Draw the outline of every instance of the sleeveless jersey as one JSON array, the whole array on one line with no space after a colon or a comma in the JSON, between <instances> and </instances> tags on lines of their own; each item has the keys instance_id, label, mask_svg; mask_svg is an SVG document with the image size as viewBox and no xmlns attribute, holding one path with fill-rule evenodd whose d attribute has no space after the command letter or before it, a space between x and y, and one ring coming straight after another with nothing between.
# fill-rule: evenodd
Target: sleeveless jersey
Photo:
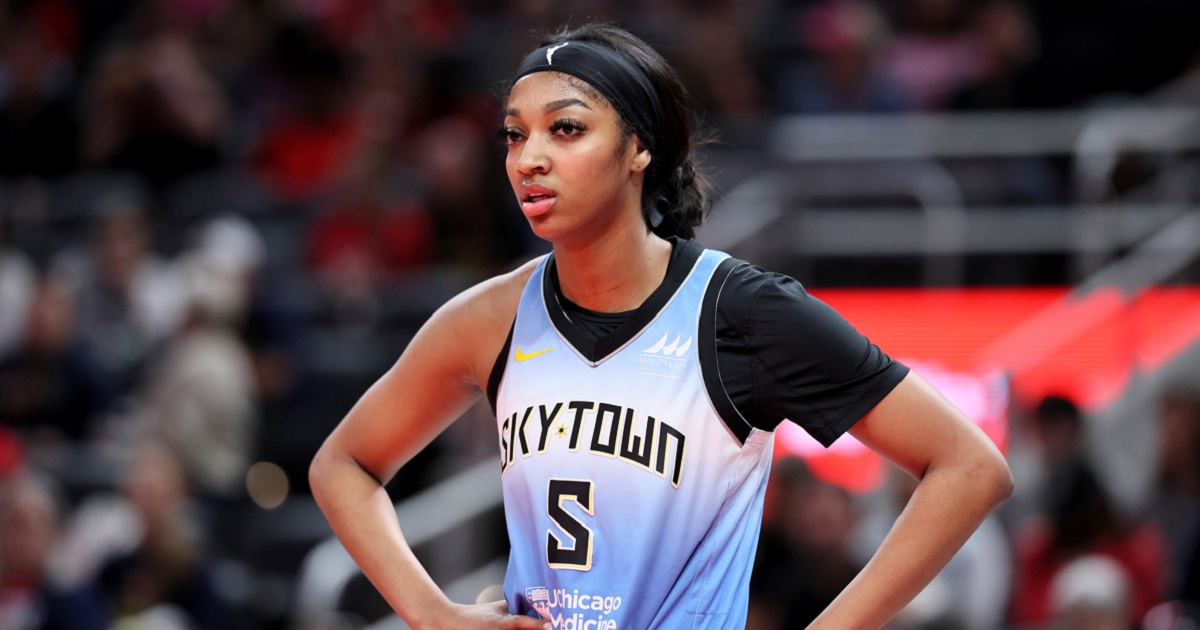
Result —
<instances>
[{"instance_id":1,"label":"sleeveless jersey","mask_svg":"<svg viewBox=\"0 0 1200 630\"><path fill-rule=\"evenodd\" d=\"M725 629L745 627L750 575L761 523L763 500L770 464L774 433L749 428L736 436L719 415L707 391L698 348L714 334L700 330L700 312L715 269L727 255L704 250L669 299L618 346L601 356L590 357L571 343L549 313L556 295L547 288L547 256L538 264L522 293L495 399L506 517L511 549L504 589L511 612L546 617L557 630Z\"/></svg>"}]
</instances>

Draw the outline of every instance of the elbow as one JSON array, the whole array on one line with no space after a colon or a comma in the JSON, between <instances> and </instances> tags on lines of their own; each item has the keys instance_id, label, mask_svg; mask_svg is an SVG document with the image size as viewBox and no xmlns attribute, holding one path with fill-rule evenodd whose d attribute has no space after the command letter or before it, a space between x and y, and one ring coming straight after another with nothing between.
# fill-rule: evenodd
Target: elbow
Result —
<instances>
[{"instance_id":1,"label":"elbow","mask_svg":"<svg viewBox=\"0 0 1200 630\"><path fill-rule=\"evenodd\" d=\"M318 450L309 464L308 473L308 482L314 499L320 504L325 493L325 489L331 482L331 478L335 473L335 456L331 451L329 443L327 440Z\"/></svg>"},{"instance_id":2,"label":"elbow","mask_svg":"<svg viewBox=\"0 0 1200 630\"><path fill-rule=\"evenodd\" d=\"M334 435L327 439L317 451L309 465L308 472L308 481L313 498L324 511L346 495L349 487L360 488L360 482L367 482L369 490L381 488L387 483L363 466L353 453L346 448Z\"/></svg>"},{"instance_id":3,"label":"elbow","mask_svg":"<svg viewBox=\"0 0 1200 630\"><path fill-rule=\"evenodd\" d=\"M1008 500L1013 495L1015 488L1015 483L1013 475L1006 461L1002 461L1003 475L1003 482L1002 491L999 496L998 505Z\"/></svg>"},{"instance_id":4,"label":"elbow","mask_svg":"<svg viewBox=\"0 0 1200 630\"><path fill-rule=\"evenodd\" d=\"M996 450L979 466L978 479L982 494L988 498L989 510L997 508L1011 497L1014 491L1015 483L1010 467L1004 457Z\"/></svg>"}]
</instances>

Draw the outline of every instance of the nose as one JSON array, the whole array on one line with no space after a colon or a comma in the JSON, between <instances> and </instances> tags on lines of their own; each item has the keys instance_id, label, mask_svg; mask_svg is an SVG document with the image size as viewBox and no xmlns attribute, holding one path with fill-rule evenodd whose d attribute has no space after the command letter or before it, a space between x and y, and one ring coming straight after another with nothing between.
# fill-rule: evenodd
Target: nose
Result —
<instances>
[{"instance_id":1,"label":"nose","mask_svg":"<svg viewBox=\"0 0 1200 630\"><path fill-rule=\"evenodd\" d=\"M524 139L517 150L515 169L523 175L529 175L537 173L546 173L549 169L549 161L546 149L546 141L538 134L530 134L530 136Z\"/></svg>"}]
</instances>

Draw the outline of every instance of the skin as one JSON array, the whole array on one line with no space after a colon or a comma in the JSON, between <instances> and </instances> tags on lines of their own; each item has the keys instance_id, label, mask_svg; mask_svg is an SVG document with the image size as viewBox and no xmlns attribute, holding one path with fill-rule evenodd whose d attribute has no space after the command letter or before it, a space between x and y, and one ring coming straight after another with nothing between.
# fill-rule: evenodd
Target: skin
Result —
<instances>
[{"instance_id":1,"label":"skin","mask_svg":"<svg viewBox=\"0 0 1200 630\"><path fill-rule=\"evenodd\" d=\"M671 244L650 232L642 219L640 203L644 173L652 158L636 137L625 136L614 108L578 80L562 74L545 72L531 74L518 82L511 93L504 123L509 150L506 159L507 175L519 202L523 202L522 186L533 186L553 192L555 199L548 212L527 218L536 235L554 244L560 283L567 298L586 308L610 313L637 308L662 281L671 252Z\"/></svg>"},{"instance_id":2,"label":"skin","mask_svg":"<svg viewBox=\"0 0 1200 630\"><path fill-rule=\"evenodd\" d=\"M320 448L309 471L313 494L344 546L398 614L416 629L551 628L544 620L508 615L503 602L469 606L450 602L418 562L405 539L383 484L480 397L515 314L520 293L533 269L533 262L482 283L449 301L428 320L393 367L366 392ZM663 282L671 249L670 243L650 233L639 210L643 177L652 157L639 140L624 133L615 109L580 81L555 72L528 74L514 85L506 107L507 175L533 231L553 244L562 291L571 301L595 311L618 312L636 308ZM988 513L1011 492L1011 478L1002 456L980 431L915 373L906 379L851 430L855 436L921 480L909 506L878 553L861 574L812 626L816 628L878 628L926 585ZM553 202L530 200L529 191L552 197Z\"/></svg>"},{"instance_id":3,"label":"skin","mask_svg":"<svg viewBox=\"0 0 1200 630\"><path fill-rule=\"evenodd\" d=\"M992 510L1011 495L1013 484L1011 473L1001 453L979 428L914 371L849 430L855 438L919 480L912 497L874 556L834 602L810 625L810 629L877 629L923 590Z\"/></svg>"}]
</instances>

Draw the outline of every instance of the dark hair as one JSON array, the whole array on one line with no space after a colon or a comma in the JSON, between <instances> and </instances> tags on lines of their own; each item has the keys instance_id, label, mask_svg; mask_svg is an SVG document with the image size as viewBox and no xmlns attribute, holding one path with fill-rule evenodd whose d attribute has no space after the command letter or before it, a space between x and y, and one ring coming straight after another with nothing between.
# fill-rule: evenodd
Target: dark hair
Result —
<instances>
[{"instance_id":1,"label":"dark hair","mask_svg":"<svg viewBox=\"0 0 1200 630\"><path fill-rule=\"evenodd\" d=\"M1044 397L1038 404L1035 410L1035 416L1039 424L1043 426L1068 426L1074 429L1079 429L1083 423L1082 411L1074 401L1066 396L1052 394Z\"/></svg>"},{"instance_id":2,"label":"dark hair","mask_svg":"<svg viewBox=\"0 0 1200 630\"><path fill-rule=\"evenodd\" d=\"M1047 487L1048 514L1051 522L1051 543L1054 551L1068 555L1089 549L1106 538L1124 531L1125 523L1111 496L1091 465L1081 457L1073 457L1066 460L1050 471Z\"/></svg>"},{"instance_id":3,"label":"dark hair","mask_svg":"<svg viewBox=\"0 0 1200 630\"><path fill-rule=\"evenodd\" d=\"M642 192L642 215L654 233L664 237L677 236L688 238L694 237L694 228L702 223L712 206L714 196L712 183L699 167L695 149L702 142L697 134L690 96L677 72L653 47L624 29L609 24L589 23L576 28L565 28L543 40L540 46L572 41L587 41L606 46L625 56L644 72L656 89L663 111L662 128L657 130L659 139L651 155L651 163L647 169ZM661 220L656 226L651 218L661 214ZM622 120L626 132L631 133L628 121Z\"/></svg>"}]
</instances>

